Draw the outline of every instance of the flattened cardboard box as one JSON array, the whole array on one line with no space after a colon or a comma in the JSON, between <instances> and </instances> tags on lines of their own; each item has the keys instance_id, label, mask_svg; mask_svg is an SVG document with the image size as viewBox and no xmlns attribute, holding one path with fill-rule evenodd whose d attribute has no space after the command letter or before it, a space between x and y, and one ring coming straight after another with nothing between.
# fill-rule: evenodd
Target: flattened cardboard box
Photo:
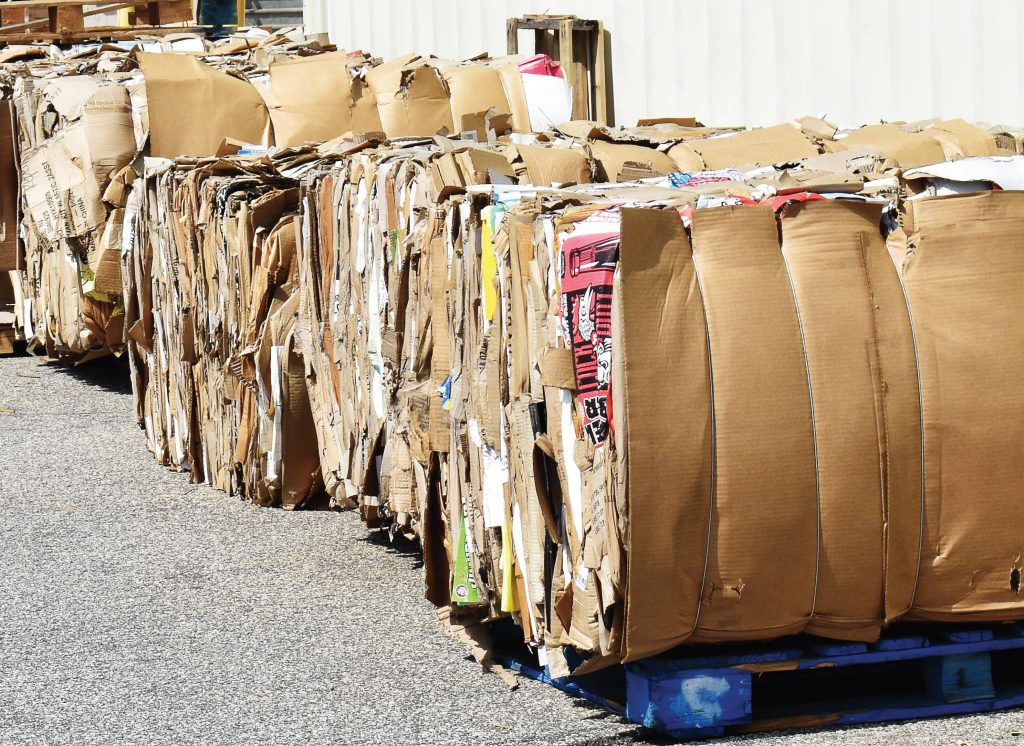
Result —
<instances>
[{"instance_id":1,"label":"flattened cardboard box","mask_svg":"<svg viewBox=\"0 0 1024 746\"><path fill-rule=\"evenodd\" d=\"M1024 306L1019 298L1024 276L1024 195L1018 192L985 192L977 194L929 199L913 203L913 251L904 264L903 277L919 347L922 409L924 414L925 524L920 578L909 618L939 621L991 621L1024 618L1021 591L1024 533L1016 516L1024 481L1024 400L1020 395L1020 373L1024 366Z\"/></svg>"}]
</instances>

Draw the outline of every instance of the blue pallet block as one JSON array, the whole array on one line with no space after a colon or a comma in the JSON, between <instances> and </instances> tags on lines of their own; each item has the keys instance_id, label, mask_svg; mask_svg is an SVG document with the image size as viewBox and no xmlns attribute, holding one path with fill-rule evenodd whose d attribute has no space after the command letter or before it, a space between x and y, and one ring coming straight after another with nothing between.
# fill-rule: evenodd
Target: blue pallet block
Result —
<instances>
[{"instance_id":1,"label":"blue pallet block","mask_svg":"<svg viewBox=\"0 0 1024 746\"><path fill-rule=\"evenodd\" d=\"M992 699L996 696L992 678L991 657L988 652L946 655L940 658L929 658L922 661L922 669L924 673L927 691L933 698L951 703Z\"/></svg>"},{"instance_id":2,"label":"blue pallet block","mask_svg":"<svg viewBox=\"0 0 1024 746\"><path fill-rule=\"evenodd\" d=\"M695 734L714 735L711 730L729 725L749 723L752 719L751 672L740 669L678 669L673 662L654 659L626 665L627 717L637 723L681 737L691 737Z\"/></svg>"},{"instance_id":3,"label":"blue pallet block","mask_svg":"<svg viewBox=\"0 0 1024 746\"><path fill-rule=\"evenodd\" d=\"M935 634L942 639L952 643L972 643L987 642L993 640L995 636L993 628L967 628L965 629L952 629L948 630L942 629L936 630Z\"/></svg>"}]
</instances>

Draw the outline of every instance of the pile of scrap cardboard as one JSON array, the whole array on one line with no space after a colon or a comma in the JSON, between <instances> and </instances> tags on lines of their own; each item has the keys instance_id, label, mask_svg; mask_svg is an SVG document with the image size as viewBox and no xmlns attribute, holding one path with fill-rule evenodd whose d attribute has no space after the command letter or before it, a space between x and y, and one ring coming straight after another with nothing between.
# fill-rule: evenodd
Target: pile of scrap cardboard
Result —
<instances>
[{"instance_id":1,"label":"pile of scrap cardboard","mask_svg":"<svg viewBox=\"0 0 1024 746\"><path fill-rule=\"evenodd\" d=\"M352 131L385 133L392 136L464 133L482 140L512 130L529 131L568 116L571 92L562 77L521 73L515 59L485 59L463 63L409 55L384 65L362 53L344 53L293 33L259 38L237 37L215 46L195 36L169 37L158 42L127 42L59 51L32 47L11 48L0 53L0 76L7 95L0 116L0 175L6 182L4 215L7 240L19 248L0 257L0 267L22 271L18 328L30 344L57 358L81 362L94 356L123 350L125 331L120 297L119 256L125 204L132 182L143 171L141 157L213 156L229 143L260 147L287 147L328 140ZM549 76L553 82L538 87L532 79Z\"/></svg>"},{"instance_id":2,"label":"pile of scrap cardboard","mask_svg":"<svg viewBox=\"0 0 1024 746\"><path fill-rule=\"evenodd\" d=\"M15 73L21 188L24 329L58 356L126 348L140 417L158 460L261 505L357 507L366 522L422 541L428 597L466 628L511 614L557 676L568 672L567 645L593 654L589 667L651 655L686 642L759 640L806 631L839 639L869 640L894 620L1004 620L1021 618L1021 532L1005 517L1021 489L1023 302L1024 159L1019 131L946 120L841 130L819 119L742 132L677 120L623 129L540 118L566 88L527 80L514 59L450 63L412 56L386 63L299 44L272 52L180 55L103 50L69 62L79 75Z\"/></svg>"}]
</instances>

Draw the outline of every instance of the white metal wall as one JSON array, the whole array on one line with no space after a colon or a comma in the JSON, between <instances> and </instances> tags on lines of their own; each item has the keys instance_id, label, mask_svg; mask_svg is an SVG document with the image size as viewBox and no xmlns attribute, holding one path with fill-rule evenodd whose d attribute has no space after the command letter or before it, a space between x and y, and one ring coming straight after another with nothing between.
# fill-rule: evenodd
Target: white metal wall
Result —
<instances>
[{"instance_id":1,"label":"white metal wall","mask_svg":"<svg viewBox=\"0 0 1024 746\"><path fill-rule=\"evenodd\" d=\"M611 35L615 119L628 125L645 116L695 116L710 124L770 124L806 114L826 114L839 124L852 125L881 120L963 117L971 121L1024 125L1024 47L1024 12L1020 0L305 0L308 30L331 33L332 41L347 49L364 49L386 59L409 51L459 59L483 52L505 54L505 17L534 13L569 13L603 20ZM530 51L532 43L524 33L520 50Z\"/></svg>"}]
</instances>

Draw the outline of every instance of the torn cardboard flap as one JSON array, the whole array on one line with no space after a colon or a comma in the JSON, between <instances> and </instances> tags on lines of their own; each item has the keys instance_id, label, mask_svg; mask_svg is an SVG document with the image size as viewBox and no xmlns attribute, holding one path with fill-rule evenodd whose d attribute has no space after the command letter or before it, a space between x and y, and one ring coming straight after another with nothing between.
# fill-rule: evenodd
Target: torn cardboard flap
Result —
<instances>
[{"instance_id":1,"label":"torn cardboard flap","mask_svg":"<svg viewBox=\"0 0 1024 746\"><path fill-rule=\"evenodd\" d=\"M429 136L440 132L451 133L455 131L449 94L437 68L420 60L416 55L407 55L370 70L366 75L367 82L376 100L382 127L389 137Z\"/></svg>"},{"instance_id":2,"label":"torn cardboard flap","mask_svg":"<svg viewBox=\"0 0 1024 746\"><path fill-rule=\"evenodd\" d=\"M463 117L481 112L493 110L494 114L512 116L511 108L503 86L501 74L494 68L481 65L461 65L442 69L441 73L450 94L451 110L451 118L454 123L462 123Z\"/></svg>"},{"instance_id":3,"label":"torn cardboard flap","mask_svg":"<svg viewBox=\"0 0 1024 746\"><path fill-rule=\"evenodd\" d=\"M892 158L903 169L944 161L944 150L936 139L924 133L909 133L895 125L880 124L867 126L854 131L829 145L835 152L857 147L869 147L876 148Z\"/></svg>"}]
</instances>

